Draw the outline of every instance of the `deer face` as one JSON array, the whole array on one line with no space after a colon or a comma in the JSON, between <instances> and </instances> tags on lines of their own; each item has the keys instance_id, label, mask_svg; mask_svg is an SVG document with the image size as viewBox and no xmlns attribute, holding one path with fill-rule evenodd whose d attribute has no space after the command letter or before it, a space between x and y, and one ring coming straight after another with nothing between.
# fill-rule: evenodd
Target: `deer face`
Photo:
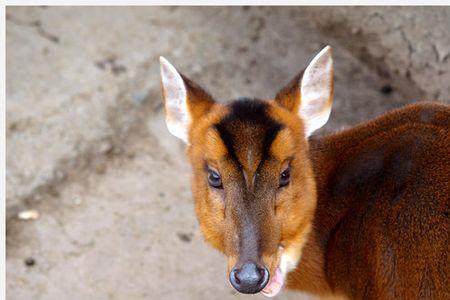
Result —
<instances>
[{"instance_id":1,"label":"deer face","mask_svg":"<svg viewBox=\"0 0 450 300\"><path fill-rule=\"evenodd\" d=\"M295 77L290 84L281 90L273 100L239 99L227 105L216 103L204 90L181 74L163 58L161 58L162 87L165 100L166 120L169 131L186 142L193 173L192 186L197 216L206 241L225 254L228 259L228 271L231 284L241 293L256 293L261 291L268 296L274 296L280 291L287 273L294 268L300 260L302 249L308 237L316 204L315 182L308 156L307 136L326 123L330 112L333 87L331 49L327 46L313 60L303 73Z\"/></svg>"}]
</instances>

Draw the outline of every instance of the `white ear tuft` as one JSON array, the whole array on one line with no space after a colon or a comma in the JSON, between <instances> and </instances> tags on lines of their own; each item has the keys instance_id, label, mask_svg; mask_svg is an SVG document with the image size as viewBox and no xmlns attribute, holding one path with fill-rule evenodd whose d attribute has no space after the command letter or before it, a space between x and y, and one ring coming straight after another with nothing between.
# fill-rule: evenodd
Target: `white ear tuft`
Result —
<instances>
[{"instance_id":1,"label":"white ear tuft","mask_svg":"<svg viewBox=\"0 0 450 300\"><path fill-rule=\"evenodd\" d=\"M174 66L170 64L168 60L161 56L160 59L160 63L162 86L163 94L165 101L166 124L170 133L188 143L188 130L191 120L188 109L187 100L187 93L185 84L181 76L177 71Z\"/></svg>"},{"instance_id":2,"label":"white ear tuft","mask_svg":"<svg viewBox=\"0 0 450 300\"><path fill-rule=\"evenodd\" d=\"M301 82L301 99L299 113L305 124L305 131L306 137L310 136L313 132L323 126L327 121L331 111L333 92L333 68L332 51L330 46L325 46L313 59L305 70Z\"/></svg>"}]
</instances>

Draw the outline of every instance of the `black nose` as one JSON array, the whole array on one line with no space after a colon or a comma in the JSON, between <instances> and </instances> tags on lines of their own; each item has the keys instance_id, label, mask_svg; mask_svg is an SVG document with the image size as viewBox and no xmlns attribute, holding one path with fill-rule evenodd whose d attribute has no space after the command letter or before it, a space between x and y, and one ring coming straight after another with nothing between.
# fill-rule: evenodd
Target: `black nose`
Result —
<instances>
[{"instance_id":1,"label":"black nose","mask_svg":"<svg viewBox=\"0 0 450 300\"><path fill-rule=\"evenodd\" d=\"M233 287L241 293L250 294L258 293L260 291L267 285L269 278L269 273L266 267L258 267L255 263L251 262L246 262L239 268L233 268L229 275L230 281Z\"/></svg>"}]
</instances>

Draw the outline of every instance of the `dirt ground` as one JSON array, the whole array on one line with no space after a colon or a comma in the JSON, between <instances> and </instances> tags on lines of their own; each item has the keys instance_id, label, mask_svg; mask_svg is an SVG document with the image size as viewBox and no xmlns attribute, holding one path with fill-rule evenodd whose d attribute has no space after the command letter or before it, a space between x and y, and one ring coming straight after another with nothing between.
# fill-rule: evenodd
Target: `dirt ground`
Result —
<instances>
[{"instance_id":1,"label":"dirt ground","mask_svg":"<svg viewBox=\"0 0 450 300\"><path fill-rule=\"evenodd\" d=\"M184 154L184 145L169 134L164 124L160 91L158 57L162 54L184 73L204 86L221 102L244 95L269 99L325 45L332 44L335 63L335 99L330 121L320 133L332 132L371 118L393 108L425 99L434 99L450 103L450 8L416 8L210 7L206 8L192 7L8 7L6 11L6 135L7 139L6 202L7 224L6 291L7 299L209 299L250 298L235 292L227 281L225 259L203 241L194 213L189 184L190 169ZM18 213L32 208L40 213L38 219L25 221L18 218ZM311 299L308 295L284 291L278 299ZM259 294L251 299L263 299Z\"/></svg>"}]
</instances>

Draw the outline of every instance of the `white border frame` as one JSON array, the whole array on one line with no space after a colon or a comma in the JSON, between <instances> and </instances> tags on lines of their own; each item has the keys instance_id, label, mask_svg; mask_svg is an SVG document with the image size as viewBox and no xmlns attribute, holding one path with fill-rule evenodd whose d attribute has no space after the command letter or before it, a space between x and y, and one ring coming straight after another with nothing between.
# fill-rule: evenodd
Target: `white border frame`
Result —
<instances>
[{"instance_id":1,"label":"white border frame","mask_svg":"<svg viewBox=\"0 0 450 300\"><path fill-rule=\"evenodd\" d=\"M2 28L1 39L2 45L1 52L1 76L2 96L0 100L1 141L0 156L3 165L0 169L0 175L1 179L0 188L0 195L3 202L1 213L2 222L0 226L3 241L0 247L0 251L2 255L2 270L0 280L0 299L5 299L6 295L6 254L5 201L5 187L6 163L5 159L6 147L5 125L6 121L6 46L6 6L38 6L43 5L66 6L150 6L169 6L178 5L201 6L222 6L227 5L231 6L252 5L262 5L283 6L288 5L307 6L340 6L369 5L374 6L397 5L412 6L416 5L425 6L450 6L450 0L433 0L429 1L409 0L394 1L384 0L380 0L376 1L372 0L359 1L349 0L342 1L334 0L299 1L289 0L274 1L266 0L247 0L243 1L235 0L222 1L214 0L200 0L196 1L182 0L175 1L171 0L141 1L131 0L133 1L115 0L109 1L101 0L59 1L55 0L45 1L21 0L14 0L12 1L7 1L1 5L2 23Z\"/></svg>"}]
</instances>

